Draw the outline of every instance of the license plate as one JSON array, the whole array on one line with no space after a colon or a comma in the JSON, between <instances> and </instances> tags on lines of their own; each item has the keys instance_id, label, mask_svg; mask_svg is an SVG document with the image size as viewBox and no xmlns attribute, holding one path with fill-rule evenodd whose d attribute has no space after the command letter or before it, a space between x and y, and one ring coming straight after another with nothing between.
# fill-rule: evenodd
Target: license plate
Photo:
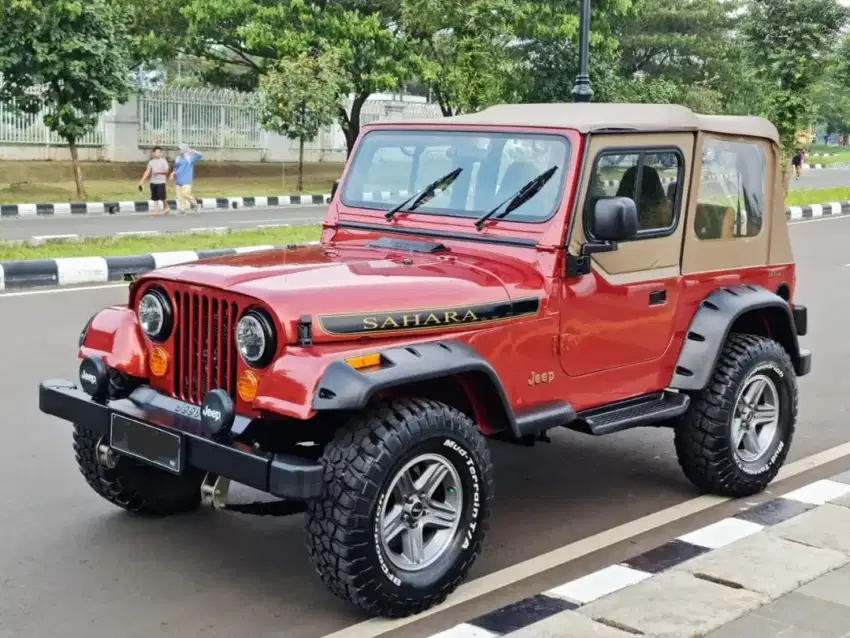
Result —
<instances>
[{"instance_id":1,"label":"license plate","mask_svg":"<svg viewBox=\"0 0 850 638\"><path fill-rule=\"evenodd\" d=\"M120 453L139 459L177 474L182 473L182 437L178 434L172 433L123 416L118 414L113 414L111 421L111 447Z\"/></svg>"}]
</instances>

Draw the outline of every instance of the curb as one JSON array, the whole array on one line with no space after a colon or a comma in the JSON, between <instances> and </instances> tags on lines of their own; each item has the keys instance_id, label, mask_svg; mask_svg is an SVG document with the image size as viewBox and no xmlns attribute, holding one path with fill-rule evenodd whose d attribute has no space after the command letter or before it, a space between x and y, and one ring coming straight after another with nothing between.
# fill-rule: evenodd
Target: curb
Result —
<instances>
[{"instance_id":1,"label":"curb","mask_svg":"<svg viewBox=\"0 0 850 638\"><path fill-rule=\"evenodd\" d=\"M90 202L82 203L16 204L0 204L0 218L16 217L61 216L94 214L145 213L153 210L153 201L137 201ZM330 194L322 195L296 195L241 197L198 198L203 209L228 209L327 204L330 200ZM176 211L177 205L176 200L168 199L169 206Z\"/></svg>"},{"instance_id":2,"label":"curb","mask_svg":"<svg viewBox=\"0 0 850 638\"><path fill-rule=\"evenodd\" d=\"M850 201L843 201L820 204L812 204L800 207L796 206L786 207L786 214L788 220L795 220L815 218L826 216L838 216L850 214Z\"/></svg>"},{"instance_id":3,"label":"curb","mask_svg":"<svg viewBox=\"0 0 850 638\"><path fill-rule=\"evenodd\" d=\"M710 555L715 552L850 494L850 472L824 480L817 481L757 506L743 510L737 514L678 537L649 551L504 607L431 636L429 638L493 638L506 636L564 612L577 612L573 615L566 614L558 628L564 636L593 635L655 635L649 626L624 628L622 622L592 614L582 615L581 609L612 594L630 589L648 580L665 574L695 558ZM737 618L711 620L715 626L682 628L682 635L705 635ZM737 583L716 582L712 586L736 588ZM736 617L749 613L753 609L747 609ZM812 579L801 577L805 582ZM524 631L523 636L532 635Z\"/></svg>"},{"instance_id":4,"label":"curb","mask_svg":"<svg viewBox=\"0 0 850 638\"><path fill-rule=\"evenodd\" d=\"M142 255L111 257L83 257L14 261L0 264L0 290L11 289L73 285L102 284L123 281L148 271L168 266L192 262L204 259L260 251L301 246L316 245L320 242L306 242L301 244L267 245L196 251L176 251L153 253Z\"/></svg>"}]
</instances>

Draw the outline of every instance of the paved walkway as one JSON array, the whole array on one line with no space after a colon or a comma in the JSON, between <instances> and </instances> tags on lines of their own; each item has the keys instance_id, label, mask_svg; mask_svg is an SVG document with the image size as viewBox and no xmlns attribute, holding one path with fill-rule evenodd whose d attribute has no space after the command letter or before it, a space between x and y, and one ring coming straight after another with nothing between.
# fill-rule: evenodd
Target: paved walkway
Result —
<instances>
[{"instance_id":1,"label":"paved walkway","mask_svg":"<svg viewBox=\"0 0 850 638\"><path fill-rule=\"evenodd\" d=\"M637 635L664 638L850 638L850 473L815 483L682 536L645 553L455 627L431 638L632 638Z\"/></svg>"}]
</instances>

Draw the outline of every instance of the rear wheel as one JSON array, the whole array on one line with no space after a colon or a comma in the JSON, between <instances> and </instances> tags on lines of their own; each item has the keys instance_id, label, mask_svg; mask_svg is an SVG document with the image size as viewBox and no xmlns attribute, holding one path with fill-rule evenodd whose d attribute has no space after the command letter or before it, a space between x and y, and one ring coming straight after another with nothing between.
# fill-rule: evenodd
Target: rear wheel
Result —
<instances>
[{"instance_id":1,"label":"rear wheel","mask_svg":"<svg viewBox=\"0 0 850 638\"><path fill-rule=\"evenodd\" d=\"M441 602L462 583L480 551L488 527L493 487L493 470L485 439L466 415L444 404L426 399L405 399L384 403L355 416L327 447L322 459L326 471L323 498L309 503L307 519L310 557L323 581L336 595L353 603L371 615L401 617L419 613Z\"/></svg>"},{"instance_id":2,"label":"rear wheel","mask_svg":"<svg viewBox=\"0 0 850 638\"><path fill-rule=\"evenodd\" d=\"M764 490L777 475L788 454L795 430L798 401L798 392L795 372L789 355L779 343L764 337L745 334L732 334L723 348L713 375L706 389L694 396L689 410L676 425L675 444L680 465L689 480L702 489L722 495L736 497L750 496Z\"/></svg>"},{"instance_id":3,"label":"rear wheel","mask_svg":"<svg viewBox=\"0 0 850 638\"><path fill-rule=\"evenodd\" d=\"M109 458L111 467L103 464L98 457L98 448L102 441L98 434L80 425L74 424L73 443L79 469L89 486L100 496L115 505L135 514L153 517L161 517L190 511L199 507L201 500L200 489L204 473L188 467L184 474L178 476L114 453Z\"/></svg>"}]
</instances>

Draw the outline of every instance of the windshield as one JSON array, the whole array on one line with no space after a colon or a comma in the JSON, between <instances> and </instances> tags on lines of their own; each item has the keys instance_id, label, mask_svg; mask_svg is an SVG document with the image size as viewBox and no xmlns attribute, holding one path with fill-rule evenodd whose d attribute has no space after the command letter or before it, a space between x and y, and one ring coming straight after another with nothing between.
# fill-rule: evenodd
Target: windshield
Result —
<instances>
[{"instance_id":1,"label":"windshield","mask_svg":"<svg viewBox=\"0 0 850 638\"><path fill-rule=\"evenodd\" d=\"M344 204L353 207L387 211L440 178L459 168L459 175L432 198L415 208L415 213L477 218L504 200L517 194L527 183L554 166L558 168L539 192L504 217L504 221L541 222L548 220L555 213L563 191L565 171L569 152L569 140L561 135L448 131L377 131L366 133L358 148L342 189L341 197Z\"/></svg>"}]
</instances>

